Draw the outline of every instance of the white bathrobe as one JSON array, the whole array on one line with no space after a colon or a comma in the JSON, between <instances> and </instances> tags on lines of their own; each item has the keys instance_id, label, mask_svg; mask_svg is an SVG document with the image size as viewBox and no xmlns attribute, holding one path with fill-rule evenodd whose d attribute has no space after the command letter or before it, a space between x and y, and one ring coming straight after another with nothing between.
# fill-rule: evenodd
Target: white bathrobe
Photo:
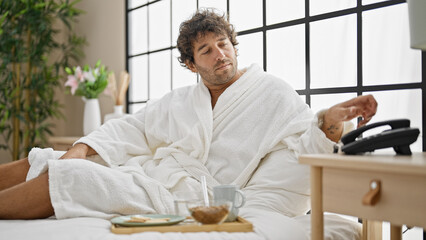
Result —
<instances>
[{"instance_id":1,"label":"white bathrobe","mask_svg":"<svg viewBox=\"0 0 426 240\"><path fill-rule=\"evenodd\" d=\"M203 83L174 90L158 101L148 103L146 107L137 113L120 119L107 121L100 129L77 141L89 145L98 153L106 167L89 161L80 159L56 160L61 154L47 149L34 149L29 156L31 167L28 179L33 178L48 168L51 199L57 219L84 216L107 218L120 214L151 213L174 213L172 192L185 189L200 189L199 177L205 174L210 192L213 186L221 184L236 184L245 192L247 199L245 209L259 209L281 213L290 217L304 214L309 208L309 167L297 164L297 155L307 153L332 152L333 144L317 126L317 119L295 91L284 81L266 73L258 65L251 65L238 80L225 90L218 100L212 111L210 93Z\"/></svg>"}]
</instances>

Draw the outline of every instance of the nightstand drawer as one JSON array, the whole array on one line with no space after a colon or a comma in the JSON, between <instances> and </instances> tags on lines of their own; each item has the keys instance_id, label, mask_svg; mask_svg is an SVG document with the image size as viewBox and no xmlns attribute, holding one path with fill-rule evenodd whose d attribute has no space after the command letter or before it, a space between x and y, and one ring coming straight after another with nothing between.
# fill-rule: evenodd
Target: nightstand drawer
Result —
<instances>
[{"instance_id":1,"label":"nightstand drawer","mask_svg":"<svg viewBox=\"0 0 426 240\"><path fill-rule=\"evenodd\" d=\"M345 214L373 220L390 221L394 224L417 226L426 228L426 206L424 203L426 200L426 177L423 175L396 174L381 172L374 172L342 169L329 167L323 168L323 210L325 211ZM371 206L362 205L362 199L370 191L370 182L378 179L381 183L379 200L375 205ZM419 226L419 222L423 224Z\"/></svg>"}]
</instances>

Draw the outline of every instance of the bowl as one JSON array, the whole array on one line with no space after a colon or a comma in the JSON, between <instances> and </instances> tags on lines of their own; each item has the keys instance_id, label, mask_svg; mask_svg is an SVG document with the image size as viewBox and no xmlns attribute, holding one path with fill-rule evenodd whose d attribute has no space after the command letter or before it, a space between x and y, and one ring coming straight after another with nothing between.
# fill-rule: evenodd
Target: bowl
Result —
<instances>
[{"instance_id":1,"label":"bowl","mask_svg":"<svg viewBox=\"0 0 426 240\"><path fill-rule=\"evenodd\" d=\"M193 219L202 224L219 224L223 223L226 219L232 207L232 202L225 200L211 200L208 206L205 205L204 201L193 201L187 203L188 210L191 215Z\"/></svg>"}]
</instances>

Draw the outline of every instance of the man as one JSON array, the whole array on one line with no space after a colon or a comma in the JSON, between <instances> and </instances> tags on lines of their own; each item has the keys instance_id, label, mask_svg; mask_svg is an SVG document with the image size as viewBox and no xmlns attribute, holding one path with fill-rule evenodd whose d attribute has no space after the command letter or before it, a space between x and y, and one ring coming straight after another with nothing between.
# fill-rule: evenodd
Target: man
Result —
<instances>
[{"instance_id":1,"label":"man","mask_svg":"<svg viewBox=\"0 0 426 240\"><path fill-rule=\"evenodd\" d=\"M247 198L246 208L275 212L291 217L303 214L309 207L309 180L308 167L297 164L297 155L305 153L331 152L334 142L339 141L343 130L343 122L362 116L361 126L367 123L376 112L377 104L372 96L361 96L336 105L315 117L288 84L264 72L256 64L244 69L238 69L235 32L225 18L209 10L197 12L192 18L181 25L178 46L181 55L180 62L193 72L200 74L202 81L197 85L174 90L158 101L147 104L146 108L131 116L109 121L98 130L79 140L65 154L47 149L33 149L26 159L0 166L0 219L25 219L44 218L55 215L58 219L85 216L108 218L118 214L155 213L174 213L172 192L180 190L199 190L199 180L201 176L206 176L209 189L218 184L234 184L243 189ZM97 155L106 167L84 159Z\"/></svg>"}]
</instances>

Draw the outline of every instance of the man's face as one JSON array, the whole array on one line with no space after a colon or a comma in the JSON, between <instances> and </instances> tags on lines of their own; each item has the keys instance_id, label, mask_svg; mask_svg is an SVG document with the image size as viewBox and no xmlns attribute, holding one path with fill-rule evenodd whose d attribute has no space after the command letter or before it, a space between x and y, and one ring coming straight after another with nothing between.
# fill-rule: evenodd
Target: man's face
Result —
<instances>
[{"instance_id":1,"label":"man's face","mask_svg":"<svg viewBox=\"0 0 426 240\"><path fill-rule=\"evenodd\" d=\"M236 50L227 36L209 32L204 35L199 37L193 44L194 54L194 64L187 63L187 66L194 72L198 72L201 76L203 81L207 87L221 86L235 81L238 77L237 71L238 73L236 54Z\"/></svg>"}]
</instances>

